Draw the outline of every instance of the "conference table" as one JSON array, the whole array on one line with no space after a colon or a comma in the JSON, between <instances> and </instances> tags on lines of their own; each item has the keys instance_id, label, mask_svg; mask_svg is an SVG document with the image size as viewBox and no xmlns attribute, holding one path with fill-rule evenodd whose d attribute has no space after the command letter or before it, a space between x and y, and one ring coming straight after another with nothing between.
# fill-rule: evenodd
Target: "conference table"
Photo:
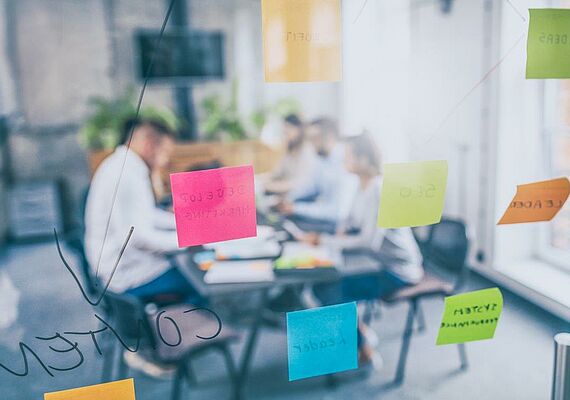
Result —
<instances>
[{"instance_id":1,"label":"conference table","mask_svg":"<svg viewBox=\"0 0 570 400\"><path fill-rule=\"evenodd\" d=\"M174 263L179 270L198 292L202 296L207 299L226 297L248 293L258 293L253 320L248 330L245 346L238 368L238 383L240 387L244 386L247 380L259 332L264 322L263 311L267 309L269 300L269 292L274 288L296 288L314 285L320 283L339 281L343 276L365 274L378 271L378 265L369 255L359 252L343 254L341 265L336 266L330 271L323 273L275 274L275 279L270 282L232 283L220 283L212 284L204 282L205 271L202 271L194 261L194 256L199 249L191 249L175 256ZM268 259L277 259L273 257Z\"/></svg>"}]
</instances>

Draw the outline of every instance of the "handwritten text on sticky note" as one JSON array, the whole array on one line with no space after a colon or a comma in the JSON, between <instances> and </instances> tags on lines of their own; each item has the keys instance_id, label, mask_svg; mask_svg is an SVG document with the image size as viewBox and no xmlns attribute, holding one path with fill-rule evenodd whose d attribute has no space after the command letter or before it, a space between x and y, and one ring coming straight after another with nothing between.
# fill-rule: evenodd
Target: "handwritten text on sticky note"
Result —
<instances>
[{"instance_id":1,"label":"handwritten text on sticky note","mask_svg":"<svg viewBox=\"0 0 570 400\"><path fill-rule=\"evenodd\" d=\"M265 82L339 81L341 77L341 27L340 0L262 0L262 21Z\"/></svg>"},{"instance_id":2,"label":"handwritten text on sticky note","mask_svg":"<svg viewBox=\"0 0 570 400\"><path fill-rule=\"evenodd\" d=\"M378 219L378 226L386 228L410 227L427 225L438 223L441 219L444 204L448 170L447 161L427 161L423 162L388 164L384 164L384 174Z\"/></svg>"},{"instance_id":3,"label":"handwritten text on sticky note","mask_svg":"<svg viewBox=\"0 0 570 400\"><path fill-rule=\"evenodd\" d=\"M357 368L357 315L356 302L348 303L287 313L287 332L289 377L290 381L348 370Z\"/></svg>"},{"instance_id":4,"label":"handwritten text on sticky note","mask_svg":"<svg viewBox=\"0 0 570 400\"><path fill-rule=\"evenodd\" d=\"M241 166L182 173L176 173L170 175L179 246L183 247L234 239L256 236L256 216L253 171L253 166Z\"/></svg>"},{"instance_id":5,"label":"handwritten text on sticky note","mask_svg":"<svg viewBox=\"0 0 570 400\"><path fill-rule=\"evenodd\" d=\"M129 400L135 400L134 380L132 378L123 380L79 388L47 393L44 394L44 400Z\"/></svg>"},{"instance_id":6,"label":"handwritten text on sticky note","mask_svg":"<svg viewBox=\"0 0 570 400\"><path fill-rule=\"evenodd\" d=\"M570 181L565 177L556 179L521 185L517 185L517 191L514 198L502 217L498 224L509 224L529 222L548 221L552 219L561 209L566 201L570 193Z\"/></svg>"},{"instance_id":7,"label":"handwritten text on sticky note","mask_svg":"<svg viewBox=\"0 0 570 400\"><path fill-rule=\"evenodd\" d=\"M527 58L526 77L531 79L566 78L570 78L570 9L530 9L530 19L527 46Z\"/></svg>"},{"instance_id":8,"label":"handwritten text on sticky note","mask_svg":"<svg viewBox=\"0 0 570 400\"><path fill-rule=\"evenodd\" d=\"M502 294L498 288L492 288L451 296L445 298L445 308L436 344L439 345L459 343L493 338L498 321L502 311L503 303Z\"/></svg>"}]
</instances>

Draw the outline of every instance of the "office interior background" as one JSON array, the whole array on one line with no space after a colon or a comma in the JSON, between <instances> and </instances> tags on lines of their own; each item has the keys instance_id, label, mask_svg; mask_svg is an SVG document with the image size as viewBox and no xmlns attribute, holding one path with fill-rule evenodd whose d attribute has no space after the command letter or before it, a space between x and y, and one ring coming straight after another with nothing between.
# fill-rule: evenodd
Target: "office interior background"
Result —
<instances>
[{"instance_id":1,"label":"office interior background","mask_svg":"<svg viewBox=\"0 0 570 400\"><path fill-rule=\"evenodd\" d=\"M263 328L244 392L249 399L340 399L345 397L399 399L490 399L547 399L551 391L554 334L568 330L570 313L570 208L567 204L552 222L497 226L497 222L514 195L517 184L570 175L570 86L566 80L525 80L528 8L570 7L570 1L506 0L342 0L342 81L334 83L264 83L260 0L187 0L176 6L166 31L180 29L221 34L224 76L198 80L150 80L142 106L167 109L184 121L183 146L206 145L178 157L179 166L189 165L194 155L229 147L236 163L246 163L277 144L271 132L278 131L283 110L295 110L307 121L324 115L337 118L342 136L356 135L365 129L372 133L386 162L447 159L449 170L444 216L465 221L470 239L468 288L500 286L505 296L505 311L493 340L468 344L469 368L459 372L456 348L434 346L443 300L430 298L425 304L426 331L412 339L405 382L396 388L387 386L395 371L407 311L406 306L382 307L382 316L376 323L385 367L379 372L343 376L333 388L320 377L293 383L287 380L286 336L283 329ZM140 32L159 30L169 1L151 0L0 0L0 363L22 372L23 366L19 343L33 343L34 337L97 326L92 309L81 301L79 292L59 259L53 236L54 226L64 235L79 225L81 197L89 183L94 155L101 145L87 139L83 127L96 109L92 98L119 101L129 94L136 99L142 86ZM20 378L0 368L0 397L8 399L40 399L45 392L98 383L103 358L86 345L84 366L50 377L28 354L29 374ZM229 398L228 380L220 360L207 358L195 366L199 381L187 389L189 398ZM171 383L134 374L138 400L169 396ZM227 130L216 128L215 112L238 121L243 129ZM63 248L72 266L79 266L70 249ZM243 350L242 340L232 348L237 357ZM50 360L46 344L41 345L44 358Z\"/></svg>"}]
</instances>

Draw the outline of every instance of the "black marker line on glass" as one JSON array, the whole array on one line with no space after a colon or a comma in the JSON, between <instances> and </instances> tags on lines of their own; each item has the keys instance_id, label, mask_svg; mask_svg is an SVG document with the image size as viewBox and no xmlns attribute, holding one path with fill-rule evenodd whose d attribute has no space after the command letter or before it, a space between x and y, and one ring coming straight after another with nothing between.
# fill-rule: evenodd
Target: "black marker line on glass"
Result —
<instances>
[{"instance_id":1,"label":"black marker line on glass","mask_svg":"<svg viewBox=\"0 0 570 400\"><path fill-rule=\"evenodd\" d=\"M101 260L108 234L111 219L118 191L123 174L127 158L131 144L134 131L134 124L130 130L127 145L127 150L124 157L119 175L114 190L112 198L111 207L107 219L105 231L96 267L95 278L98 278L98 274ZM171 0L170 4L160 30L159 37L157 38L156 45L152 53L150 61L146 71L145 70L144 82L139 96L135 116L135 120L139 115L142 102L152 68L154 64L156 54L160 46L165 29L173 8L174 4L176 0ZM98 286L97 279L94 286Z\"/></svg>"},{"instance_id":2,"label":"black marker line on glass","mask_svg":"<svg viewBox=\"0 0 570 400\"><path fill-rule=\"evenodd\" d=\"M54 227L54 234L57 248L59 256L63 263L66 268L71 274L86 301L93 306L98 306L102 300L107 291L113 277L115 273L129 241L132 236L135 227L131 227L128 234L126 239L120 251L110 276L104 288L99 297L96 301L91 300L85 291L79 279L71 267L70 267L62 253L56 229Z\"/></svg>"}]
</instances>

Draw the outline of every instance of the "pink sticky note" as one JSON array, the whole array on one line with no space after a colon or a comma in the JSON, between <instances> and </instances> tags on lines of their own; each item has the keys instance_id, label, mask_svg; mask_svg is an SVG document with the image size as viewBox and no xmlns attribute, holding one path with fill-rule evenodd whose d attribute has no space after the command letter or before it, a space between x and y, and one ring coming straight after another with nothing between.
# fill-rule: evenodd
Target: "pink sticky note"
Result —
<instances>
[{"instance_id":1,"label":"pink sticky note","mask_svg":"<svg viewBox=\"0 0 570 400\"><path fill-rule=\"evenodd\" d=\"M241 166L172 174L170 176L179 247L191 246L227 240L256 236L256 215L253 170L253 166Z\"/></svg>"}]
</instances>

